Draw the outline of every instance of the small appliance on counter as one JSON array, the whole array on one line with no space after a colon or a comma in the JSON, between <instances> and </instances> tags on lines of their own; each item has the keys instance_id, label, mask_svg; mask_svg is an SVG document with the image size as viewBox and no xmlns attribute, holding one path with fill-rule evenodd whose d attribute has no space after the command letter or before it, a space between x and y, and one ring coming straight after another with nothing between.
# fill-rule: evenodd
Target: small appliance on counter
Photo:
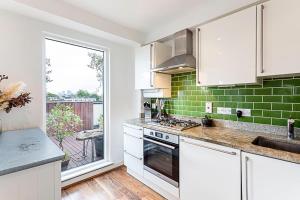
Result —
<instances>
[{"instance_id":1,"label":"small appliance on counter","mask_svg":"<svg viewBox=\"0 0 300 200\"><path fill-rule=\"evenodd\" d=\"M151 108L151 104L148 102L144 102L144 113L145 121L151 121L152 115Z\"/></svg>"},{"instance_id":2,"label":"small appliance on counter","mask_svg":"<svg viewBox=\"0 0 300 200\"><path fill-rule=\"evenodd\" d=\"M203 127L212 127L213 123L213 121L210 117L209 118L206 114L204 118L202 118L202 123Z\"/></svg>"}]
</instances>

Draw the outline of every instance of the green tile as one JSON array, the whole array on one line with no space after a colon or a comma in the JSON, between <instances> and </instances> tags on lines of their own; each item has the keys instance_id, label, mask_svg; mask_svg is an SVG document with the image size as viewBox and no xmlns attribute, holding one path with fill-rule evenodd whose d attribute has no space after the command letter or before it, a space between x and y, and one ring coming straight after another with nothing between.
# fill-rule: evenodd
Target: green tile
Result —
<instances>
[{"instance_id":1,"label":"green tile","mask_svg":"<svg viewBox=\"0 0 300 200\"><path fill-rule=\"evenodd\" d=\"M253 120L253 117L242 117L237 119L239 120L237 121L246 122L251 122L252 124Z\"/></svg>"},{"instance_id":2,"label":"green tile","mask_svg":"<svg viewBox=\"0 0 300 200\"><path fill-rule=\"evenodd\" d=\"M239 108L248 109L253 109L253 103L238 103L237 107Z\"/></svg>"},{"instance_id":3,"label":"green tile","mask_svg":"<svg viewBox=\"0 0 300 200\"><path fill-rule=\"evenodd\" d=\"M239 95L253 95L254 94L254 90L252 89L239 89Z\"/></svg>"},{"instance_id":4,"label":"green tile","mask_svg":"<svg viewBox=\"0 0 300 200\"><path fill-rule=\"evenodd\" d=\"M300 104L293 104L293 111L300 111Z\"/></svg>"},{"instance_id":5,"label":"green tile","mask_svg":"<svg viewBox=\"0 0 300 200\"><path fill-rule=\"evenodd\" d=\"M271 103L254 103L254 109L263 109L270 110L271 108Z\"/></svg>"},{"instance_id":6,"label":"green tile","mask_svg":"<svg viewBox=\"0 0 300 200\"><path fill-rule=\"evenodd\" d=\"M260 89L255 89L254 93L256 94L254 95L271 95L272 93L272 88L264 88Z\"/></svg>"},{"instance_id":7,"label":"green tile","mask_svg":"<svg viewBox=\"0 0 300 200\"><path fill-rule=\"evenodd\" d=\"M287 80L283 80L283 86L286 87L296 86L300 86L300 79L289 79Z\"/></svg>"},{"instance_id":8,"label":"green tile","mask_svg":"<svg viewBox=\"0 0 300 200\"><path fill-rule=\"evenodd\" d=\"M246 102L262 102L262 98L263 100L262 96L246 96Z\"/></svg>"},{"instance_id":9,"label":"green tile","mask_svg":"<svg viewBox=\"0 0 300 200\"><path fill-rule=\"evenodd\" d=\"M287 119L291 117L291 118L296 119L300 119L300 112L293 112L283 111L282 114L282 118L286 118Z\"/></svg>"},{"instance_id":10,"label":"green tile","mask_svg":"<svg viewBox=\"0 0 300 200\"><path fill-rule=\"evenodd\" d=\"M246 85L246 88L262 88L262 85Z\"/></svg>"},{"instance_id":11,"label":"green tile","mask_svg":"<svg viewBox=\"0 0 300 200\"><path fill-rule=\"evenodd\" d=\"M296 95L300 95L300 87L295 87L294 90L294 94Z\"/></svg>"},{"instance_id":12,"label":"green tile","mask_svg":"<svg viewBox=\"0 0 300 200\"><path fill-rule=\"evenodd\" d=\"M300 96L284 96L283 98L283 102L288 103L300 103Z\"/></svg>"},{"instance_id":13,"label":"green tile","mask_svg":"<svg viewBox=\"0 0 300 200\"><path fill-rule=\"evenodd\" d=\"M245 96L232 96L232 101L235 102L245 102Z\"/></svg>"},{"instance_id":14,"label":"green tile","mask_svg":"<svg viewBox=\"0 0 300 200\"><path fill-rule=\"evenodd\" d=\"M300 120L295 120L295 126L296 128L300 128Z\"/></svg>"},{"instance_id":15,"label":"green tile","mask_svg":"<svg viewBox=\"0 0 300 200\"><path fill-rule=\"evenodd\" d=\"M239 94L239 90L237 89L228 89L230 90L225 90L225 95L238 95Z\"/></svg>"},{"instance_id":16,"label":"green tile","mask_svg":"<svg viewBox=\"0 0 300 200\"><path fill-rule=\"evenodd\" d=\"M219 96L219 101L231 101L232 100L231 96Z\"/></svg>"},{"instance_id":17,"label":"green tile","mask_svg":"<svg viewBox=\"0 0 300 200\"><path fill-rule=\"evenodd\" d=\"M273 95L291 95L293 91L292 88L273 88Z\"/></svg>"},{"instance_id":18,"label":"green tile","mask_svg":"<svg viewBox=\"0 0 300 200\"><path fill-rule=\"evenodd\" d=\"M282 102L282 96L263 96L263 101L266 102Z\"/></svg>"},{"instance_id":19,"label":"green tile","mask_svg":"<svg viewBox=\"0 0 300 200\"><path fill-rule=\"evenodd\" d=\"M222 102L214 102L213 105L213 107L224 107L224 104L226 103Z\"/></svg>"},{"instance_id":20,"label":"green tile","mask_svg":"<svg viewBox=\"0 0 300 200\"><path fill-rule=\"evenodd\" d=\"M275 111L263 110L263 116L266 117L270 117L281 118L281 111Z\"/></svg>"},{"instance_id":21,"label":"green tile","mask_svg":"<svg viewBox=\"0 0 300 200\"><path fill-rule=\"evenodd\" d=\"M262 110L251 110L251 115L254 116L262 116Z\"/></svg>"},{"instance_id":22,"label":"green tile","mask_svg":"<svg viewBox=\"0 0 300 200\"><path fill-rule=\"evenodd\" d=\"M254 117L254 123L265 124L271 124L271 118L256 117Z\"/></svg>"},{"instance_id":23,"label":"green tile","mask_svg":"<svg viewBox=\"0 0 300 200\"><path fill-rule=\"evenodd\" d=\"M272 125L283 126L287 126L287 119L284 119L272 118Z\"/></svg>"},{"instance_id":24,"label":"green tile","mask_svg":"<svg viewBox=\"0 0 300 200\"><path fill-rule=\"evenodd\" d=\"M213 92L213 95L224 95L224 90L213 90L212 94Z\"/></svg>"},{"instance_id":25,"label":"green tile","mask_svg":"<svg viewBox=\"0 0 300 200\"><path fill-rule=\"evenodd\" d=\"M225 102L225 107L230 108L237 108L237 103L235 102Z\"/></svg>"},{"instance_id":26,"label":"green tile","mask_svg":"<svg viewBox=\"0 0 300 200\"><path fill-rule=\"evenodd\" d=\"M281 80L265 80L267 81L263 81L263 87L282 87L283 81Z\"/></svg>"},{"instance_id":27,"label":"green tile","mask_svg":"<svg viewBox=\"0 0 300 200\"><path fill-rule=\"evenodd\" d=\"M272 103L272 110L283 110L292 111L293 108L292 104L288 104L278 103Z\"/></svg>"}]
</instances>

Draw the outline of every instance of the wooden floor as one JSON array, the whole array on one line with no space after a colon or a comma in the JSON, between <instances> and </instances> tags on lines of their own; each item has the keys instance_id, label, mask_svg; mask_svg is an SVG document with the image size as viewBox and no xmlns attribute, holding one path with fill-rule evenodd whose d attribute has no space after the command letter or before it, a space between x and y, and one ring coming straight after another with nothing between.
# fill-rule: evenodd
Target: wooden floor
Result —
<instances>
[{"instance_id":1,"label":"wooden floor","mask_svg":"<svg viewBox=\"0 0 300 200\"><path fill-rule=\"evenodd\" d=\"M92 162L92 157L91 142L86 142L87 146L86 147L86 157L83 157L83 141L80 141L76 140L76 136L74 135L72 136L68 136L63 140L64 151L67 152L70 157L71 158L68 166L67 169L63 170L63 171L82 166L88 164ZM97 157L95 152L94 157L94 161L98 161L103 159L103 156ZM54 143L58 145L58 141L53 137L50 137L50 138Z\"/></svg>"},{"instance_id":2,"label":"wooden floor","mask_svg":"<svg viewBox=\"0 0 300 200\"><path fill-rule=\"evenodd\" d=\"M122 167L117 169L94 178L68 188L62 191L62 200L163 200L165 199L142 183L130 176L126 171L126 167Z\"/></svg>"}]
</instances>

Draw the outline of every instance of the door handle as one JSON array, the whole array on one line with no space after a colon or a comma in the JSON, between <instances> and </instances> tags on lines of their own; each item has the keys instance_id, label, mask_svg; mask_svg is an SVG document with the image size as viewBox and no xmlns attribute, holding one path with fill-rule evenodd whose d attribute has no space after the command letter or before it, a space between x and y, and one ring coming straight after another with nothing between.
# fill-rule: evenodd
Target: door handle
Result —
<instances>
[{"instance_id":1,"label":"door handle","mask_svg":"<svg viewBox=\"0 0 300 200\"><path fill-rule=\"evenodd\" d=\"M248 167L249 157L245 156L245 192L246 200L250 199L249 198L249 194L248 183Z\"/></svg>"},{"instance_id":2,"label":"door handle","mask_svg":"<svg viewBox=\"0 0 300 200\"><path fill-rule=\"evenodd\" d=\"M262 4L260 8L261 10L261 33L260 31L261 37L261 47L260 45L261 51L261 73L264 73L264 12L265 6L263 5Z\"/></svg>"},{"instance_id":3,"label":"door handle","mask_svg":"<svg viewBox=\"0 0 300 200\"><path fill-rule=\"evenodd\" d=\"M201 84L201 82L199 78L200 68L200 44L199 46L200 40L200 36L201 30L202 29L198 28L196 30L196 61L197 77L198 77L197 80L198 84Z\"/></svg>"},{"instance_id":4,"label":"door handle","mask_svg":"<svg viewBox=\"0 0 300 200\"><path fill-rule=\"evenodd\" d=\"M236 152L232 152L219 149L211 147L210 147L203 145L191 142L188 142L183 139L181 139L181 141L189 144L197 146L208 149L215 151L216 151L227 154L232 155L237 155L237 154Z\"/></svg>"},{"instance_id":5,"label":"door handle","mask_svg":"<svg viewBox=\"0 0 300 200\"><path fill-rule=\"evenodd\" d=\"M153 44L150 44L150 86L153 87L154 87L154 85L153 81L154 77L153 78L154 75L152 71L153 67Z\"/></svg>"}]
</instances>

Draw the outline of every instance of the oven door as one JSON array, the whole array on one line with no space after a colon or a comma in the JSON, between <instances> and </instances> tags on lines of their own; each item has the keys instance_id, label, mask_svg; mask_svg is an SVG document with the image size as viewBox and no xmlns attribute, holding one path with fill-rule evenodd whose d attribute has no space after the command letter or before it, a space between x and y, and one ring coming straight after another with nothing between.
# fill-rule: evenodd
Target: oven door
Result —
<instances>
[{"instance_id":1,"label":"oven door","mask_svg":"<svg viewBox=\"0 0 300 200\"><path fill-rule=\"evenodd\" d=\"M153 174L159 177L169 183L177 187L179 186L179 145L170 143L149 137L150 136L144 136L144 169Z\"/></svg>"}]
</instances>

